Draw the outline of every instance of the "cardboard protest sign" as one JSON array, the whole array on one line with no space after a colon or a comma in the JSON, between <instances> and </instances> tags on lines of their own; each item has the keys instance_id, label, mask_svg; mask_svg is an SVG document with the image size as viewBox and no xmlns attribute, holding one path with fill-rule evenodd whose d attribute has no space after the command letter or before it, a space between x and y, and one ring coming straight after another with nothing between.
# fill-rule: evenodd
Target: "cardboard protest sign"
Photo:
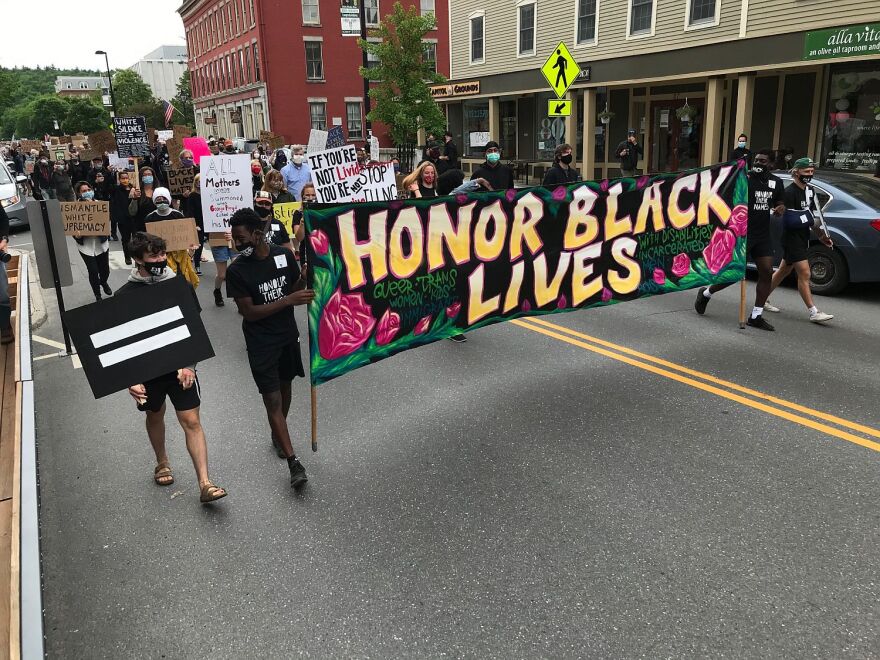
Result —
<instances>
[{"instance_id":1,"label":"cardboard protest sign","mask_svg":"<svg viewBox=\"0 0 880 660\"><path fill-rule=\"evenodd\" d=\"M84 145L87 141L86 137L82 134L78 134L72 137L72 144L78 149L82 149Z\"/></svg>"},{"instance_id":2,"label":"cardboard protest sign","mask_svg":"<svg viewBox=\"0 0 880 660\"><path fill-rule=\"evenodd\" d=\"M270 149L275 150L285 147L285 137L282 135L275 135L268 141L268 145Z\"/></svg>"},{"instance_id":3,"label":"cardboard protest sign","mask_svg":"<svg viewBox=\"0 0 880 660\"><path fill-rule=\"evenodd\" d=\"M226 233L209 233L209 238L208 243L210 247L231 247L231 243L226 237Z\"/></svg>"},{"instance_id":4,"label":"cardboard protest sign","mask_svg":"<svg viewBox=\"0 0 880 660\"><path fill-rule=\"evenodd\" d=\"M173 125L171 133L173 138L182 144L184 139L191 136L192 131L189 126L177 125Z\"/></svg>"},{"instance_id":5,"label":"cardboard protest sign","mask_svg":"<svg viewBox=\"0 0 880 660\"><path fill-rule=\"evenodd\" d=\"M202 156L210 156L211 152L206 140L202 137L191 137L187 138L184 138L183 143L184 148L192 151L194 159L195 165L201 165L201 160Z\"/></svg>"},{"instance_id":6,"label":"cardboard protest sign","mask_svg":"<svg viewBox=\"0 0 880 660\"><path fill-rule=\"evenodd\" d=\"M172 195L177 196L183 196L184 192L191 191L195 175L193 168L176 169L168 168L167 173L169 183L168 187Z\"/></svg>"},{"instance_id":7,"label":"cardboard protest sign","mask_svg":"<svg viewBox=\"0 0 880 660\"><path fill-rule=\"evenodd\" d=\"M336 125L329 130L327 134L326 148L328 149L340 147L345 145L345 137L341 125Z\"/></svg>"},{"instance_id":8,"label":"cardboard protest sign","mask_svg":"<svg viewBox=\"0 0 880 660\"><path fill-rule=\"evenodd\" d=\"M65 235L72 236L110 236L109 201L75 201L73 202L61 202L62 221Z\"/></svg>"},{"instance_id":9,"label":"cardboard protest sign","mask_svg":"<svg viewBox=\"0 0 880 660\"><path fill-rule=\"evenodd\" d=\"M141 115L131 117L113 117L115 139L119 156L124 157L146 157L149 153L150 141L145 118Z\"/></svg>"},{"instance_id":10,"label":"cardboard protest sign","mask_svg":"<svg viewBox=\"0 0 880 660\"><path fill-rule=\"evenodd\" d=\"M35 149L38 151L42 150L43 146L42 142L35 140L21 140L20 143L22 150L26 151L30 151L31 149Z\"/></svg>"},{"instance_id":11,"label":"cardboard protest sign","mask_svg":"<svg viewBox=\"0 0 880 660\"><path fill-rule=\"evenodd\" d=\"M173 167L180 167L180 153L183 149L182 144L176 139L173 138L166 141L166 147L170 161Z\"/></svg>"},{"instance_id":12,"label":"cardboard protest sign","mask_svg":"<svg viewBox=\"0 0 880 660\"><path fill-rule=\"evenodd\" d=\"M327 147L327 131L315 129L310 129L309 140L307 147L307 153L312 153L325 150Z\"/></svg>"},{"instance_id":13,"label":"cardboard protest sign","mask_svg":"<svg viewBox=\"0 0 880 660\"><path fill-rule=\"evenodd\" d=\"M94 396L99 398L158 377L213 357L214 352L199 314L200 310L192 288L183 277L176 277L68 311L63 316Z\"/></svg>"},{"instance_id":14,"label":"cardboard protest sign","mask_svg":"<svg viewBox=\"0 0 880 660\"><path fill-rule=\"evenodd\" d=\"M737 282L745 275L748 187L742 161L698 170L600 182L588 181L549 189L544 187L432 199L338 205L330 208L309 208L305 211L310 265L316 298L309 308L312 383L318 384L405 350L505 320L595 307L704 286Z\"/></svg>"},{"instance_id":15,"label":"cardboard protest sign","mask_svg":"<svg viewBox=\"0 0 880 660\"><path fill-rule=\"evenodd\" d=\"M50 147L49 153L51 161L61 162L69 159L70 154L65 145L54 145Z\"/></svg>"},{"instance_id":16,"label":"cardboard protest sign","mask_svg":"<svg viewBox=\"0 0 880 660\"><path fill-rule=\"evenodd\" d=\"M361 201L389 201L397 198L397 189L393 166L387 163L363 168L358 164L356 150L352 144L334 149L330 149L308 155L310 165L319 203L332 204Z\"/></svg>"},{"instance_id":17,"label":"cardboard protest sign","mask_svg":"<svg viewBox=\"0 0 880 660\"><path fill-rule=\"evenodd\" d=\"M115 152L117 148L115 137L112 131L108 130L103 130L90 134L88 137L88 142L91 149L102 154L113 152Z\"/></svg>"},{"instance_id":18,"label":"cardboard protest sign","mask_svg":"<svg viewBox=\"0 0 880 660\"><path fill-rule=\"evenodd\" d=\"M302 205L300 202L287 202L285 203L277 203L273 205L273 218L281 223L285 228L289 235L293 236L293 217L296 212L301 209Z\"/></svg>"},{"instance_id":19,"label":"cardboard protest sign","mask_svg":"<svg viewBox=\"0 0 880 660\"><path fill-rule=\"evenodd\" d=\"M56 136L51 136L50 139L50 145L56 145L60 144L59 138Z\"/></svg>"},{"instance_id":20,"label":"cardboard protest sign","mask_svg":"<svg viewBox=\"0 0 880 660\"><path fill-rule=\"evenodd\" d=\"M274 136L273 132L265 130L261 130L259 135L259 139L260 143L267 143Z\"/></svg>"},{"instance_id":21,"label":"cardboard protest sign","mask_svg":"<svg viewBox=\"0 0 880 660\"><path fill-rule=\"evenodd\" d=\"M205 232L226 232L229 228L229 220L234 212L240 208L252 208L252 185L250 167L250 156L246 154L203 156L201 166L200 188Z\"/></svg>"},{"instance_id":22,"label":"cardboard protest sign","mask_svg":"<svg viewBox=\"0 0 880 660\"><path fill-rule=\"evenodd\" d=\"M90 149L80 149L79 151L80 161L85 162L90 161L96 158L101 158L103 161L103 154Z\"/></svg>"},{"instance_id":23,"label":"cardboard protest sign","mask_svg":"<svg viewBox=\"0 0 880 660\"><path fill-rule=\"evenodd\" d=\"M73 143L72 142L72 137L68 135L63 135L59 137L58 143L61 144L65 145Z\"/></svg>"},{"instance_id":24,"label":"cardboard protest sign","mask_svg":"<svg viewBox=\"0 0 880 660\"><path fill-rule=\"evenodd\" d=\"M170 252L189 249L190 247L198 244L197 227L194 218L183 218L181 219L172 219L145 223L147 232L163 238L166 242L166 251Z\"/></svg>"}]
</instances>

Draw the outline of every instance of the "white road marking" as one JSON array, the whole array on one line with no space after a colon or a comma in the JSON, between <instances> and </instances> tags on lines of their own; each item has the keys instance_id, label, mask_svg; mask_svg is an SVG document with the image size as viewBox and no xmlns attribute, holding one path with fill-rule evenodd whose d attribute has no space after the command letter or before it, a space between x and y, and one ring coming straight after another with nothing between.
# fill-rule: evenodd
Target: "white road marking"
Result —
<instances>
[{"instance_id":1,"label":"white road marking","mask_svg":"<svg viewBox=\"0 0 880 660\"><path fill-rule=\"evenodd\" d=\"M32 340L45 345L64 350L66 350L66 346L62 343L49 339L35 335L32 335Z\"/></svg>"}]
</instances>

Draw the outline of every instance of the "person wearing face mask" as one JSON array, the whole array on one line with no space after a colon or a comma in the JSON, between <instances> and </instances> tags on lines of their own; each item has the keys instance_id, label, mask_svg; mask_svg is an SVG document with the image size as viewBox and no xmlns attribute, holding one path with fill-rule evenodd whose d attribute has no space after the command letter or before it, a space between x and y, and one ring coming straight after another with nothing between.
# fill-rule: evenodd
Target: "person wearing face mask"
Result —
<instances>
[{"instance_id":1,"label":"person wearing face mask","mask_svg":"<svg viewBox=\"0 0 880 660\"><path fill-rule=\"evenodd\" d=\"M182 208L184 209L185 217L191 217L196 221L198 240L198 247L195 251L192 258L193 266L197 275L201 277L202 273L201 266L203 262L203 253L204 243L207 238L204 229L203 213L201 205L200 182L200 174L196 174L189 194L183 201Z\"/></svg>"},{"instance_id":2,"label":"person wearing face mask","mask_svg":"<svg viewBox=\"0 0 880 660\"><path fill-rule=\"evenodd\" d=\"M501 155L501 150L499 144L495 141L489 141L486 145L486 161L472 173L471 180L484 179L490 183L491 189L496 191L512 189L514 186L513 174L510 168L500 163Z\"/></svg>"},{"instance_id":3,"label":"person wearing face mask","mask_svg":"<svg viewBox=\"0 0 880 660\"><path fill-rule=\"evenodd\" d=\"M743 133L738 136L737 145L731 152L729 160L734 160L745 159L747 169L751 169L753 164L753 152L747 148L747 136Z\"/></svg>"},{"instance_id":4,"label":"person wearing face mask","mask_svg":"<svg viewBox=\"0 0 880 660\"><path fill-rule=\"evenodd\" d=\"M61 201L74 201L75 195L72 182L68 172L66 164L57 160L53 165L52 180L52 187L55 191L56 197Z\"/></svg>"},{"instance_id":5,"label":"person wearing face mask","mask_svg":"<svg viewBox=\"0 0 880 660\"><path fill-rule=\"evenodd\" d=\"M144 167L140 169L141 188L133 187L129 193L129 214L132 219L132 227L134 232L146 232L144 223L146 216L153 212L156 208L153 200L154 189L158 186L154 172L151 168Z\"/></svg>"},{"instance_id":6,"label":"person wearing face mask","mask_svg":"<svg viewBox=\"0 0 880 660\"><path fill-rule=\"evenodd\" d=\"M211 138L208 142L208 146L210 151L212 155L218 155L220 152L220 147L217 141Z\"/></svg>"},{"instance_id":7,"label":"person wearing face mask","mask_svg":"<svg viewBox=\"0 0 880 660\"><path fill-rule=\"evenodd\" d=\"M271 167L275 170L280 171L288 164L288 160L285 151L282 149L278 149L273 155L271 159Z\"/></svg>"},{"instance_id":8,"label":"person wearing face mask","mask_svg":"<svg viewBox=\"0 0 880 660\"><path fill-rule=\"evenodd\" d=\"M263 178L263 170L261 162L257 159L253 159L250 164L252 177L252 190L253 196L262 189L264 181Z\"/></svg>"},{"instance_id":9,"label":"person wearing face mask","mask_svg":"<svg viewBox=\"0 0 880 660\"><path fill-rule=\"evenodd\" d=\"M166 408L166 398L170 398L186 440L186 445L194 466L200 491L200 502L204 504L218 500L228 495L225 489L215 486L209 478L206 438L200 420L200 387L195 363L154 379L129 387L129 394L137 401L137 409L146 413L146 430L155 455L157 464L154 470L154 482L161 487L175 483L166 449L164 419ZM136 233L131 240L130 249L137 265L130 275L127 282L117 292L117 297L175 277L175 273L167 267L165 241L159 237L144 233ZM131 297L136 304L136 296ZM198 307L198 300L193 292Z\"/></svg>"},{"instance_id":10,"label":"person wearing face mask","mask_svg":"<svg viewBox=\"0 0 880 660\"><path fill-rule=\"evenodd\" d=\"M304 147L301 145L295 145L291 147L292 161L285 166L281 170L287 190L293 195L296 201L300 201L302 188L311 178L311 172L310 167L304 156Z\"/></svg>"},{"instance_id":11,"label":"person wearing face mask","mask_svg":"<svg viewBox=\"0 0 880 660\"><path fill-rule=\"evenodd\" d=\"M182 168L186 169L192 168L196 174L200 171L197 165L195 165L194 157L192 151L188 149L184 149L180 151L178 159Z\"/></svg>"},{"instance_id":12,"label":"person wearing face mask","mask_svg":"<svg viewBox=\"0 0 880 660\"><path fill-rule=\"evenodd\" d=\"M129 211L131 200L130 195L132 187L132 180L133 174L126 171L116 172L115 184L111 183L109 193L111 225L116 227L121 237L121 243L126 265L131 265L132 261L128 249L128 244L132 234L132 225L133 221Z\"/></svg>"},{"instance_id":13,"label":"person wearing face mask","mask_svg":"<svg viewBox=\"0 0 880 660\"><path fill-rule=\"evenodd\" d=\"M56 193L54 188L53 171L53 165L44 153L37 160L31 177L32 181L32 186L35 196L39 194L42 199L56 199Z\"/></svg>"},{"instance_id":14,"label":"person wearing face mask","mask_svg":"<svg viewBox=\"0 0 880 660\"><path fill-rule=\"evenodd\" d=\"M410 174L403 179L403 188L409 192L409 198L430 198L437 197L437 172L435 167L431 161L424 161Z\"/></svg>"},{"instance_id":15,"label":"person wearing face mask","mask_svg":"<svg viewBox=\"0 0 880 660\"><path fill-rule=\"evenodd\" d=\"M770 229L771 223L771 214L780 217L785 212L784 199L784 185L781 179L770 173L772 153L769 149L762 149L754 154L754 163L748 174L748 189L749 193L747 241L747 255L757 267L758 277L755 294L755 303L747 322L748 326L773 332L774 327L763 318L763 311L771 311L768 300L771 289L773 270L773 248ZM728 283L703 287L698 290L694 308L700 316L705 313L708 303L714 294L730 286Z\"/></svg>"},{"instance_id":16,"label":"person wearing face mask","mask_svg":"<svg viewBox=\"0 0 880 660\"><path fill-rule=\"evenodd\" d=\"M260 218L264 220L265 224L263 228L264 235L270 243L287 249L294 253L294 248L291 242L291 239L284 225L273 217L273 202L270 193L261 190L255 194L254 203L254 210Z\"/></svg>"},{"instance_id":17,"label":"person wearing face mask","mask_svg":"<svg viewBox=\"0 0 880 660\"><path fill-rule=\"evenodd\" d=\"M808 158L800 158L794 162L792 173L792 183L785 190L783 199L786 211L783 221L782 243L783 247L783 258L772 278L771 292L794 270L797 277L798 291L808 311L810 321L816 323L824 323L833 319L833 315L822 312L815 306L810 289L810 269L808 259L808 253L811 231L815 230L821 243L829 248L833 248L833 242L823 227L815 227L814 211L818 212L815 192L810 185L815 171L815 164Z\"/></svg>"},{"instance_id":18,"label":"person wearing face mask","mask_svg":"<svg viewBox=\"0 0 880 660\"><path fill-rule=\"evenodd\" d=\"M227 154L236 154L237 151L232 140L228 138L225 142L224 153Z\"/></svg>"},{"instance_id":19,"label":"person wearing face mask","mask_svg":"<svg viewBox=\"0 0 880 660\"><path fill-rule=\"evenodd\" d=\"M242 209L232 214L231 223L233 240L240 255L227 270L227 296L234 300L243 319L242 326L252 375L263 400L271 430L272 442L279 455L287 459L291 487L302 487L308 480L304 468L298 459L293 448L287 423L292 397L292 381L296 376L304 377L305 373L300 352L298 332L293 307L310 303L314 298L314 291L307 289L305 276L290 251L269 243L264 233L265 222L252 209Z\"/></svg>"},{"instance_id":20,"label":"person wearing face mask","mask_svg":"<svg viewBox=\"0 0 880 660\"><path fill-rule=\"evenodd\" d=\"M304 240L305 236L305 228L303 211L298 209L293 213L292 224L294 231L294 245L296 249L294 253L303 265L306 261ZM302 193L302 205L304 209L317 202L317 194L316 189L313 183L309 182L303 186Z\"/></svg>"},{"instance_id":21,"label":"person wearing face mask","mask_svg":"<svg viewBox=\"0 0 880 660\"><path fill-rule=\"evenodd\" d=\"M159 187L154 190L152 199L155 209L145 217L144 224L148 223L174 219L181 219L185 217L180 211L173 209L171 204L172 198L170 192L167 188ZM182 276L196 289L199 284L199 278L192 263L192 256L197 246L193 245L189 250L175 250L167 253L169 267L178 275Z\"/></svg>"},{"instance_id":22,"label":"person wearing face mask","mask_svg":"<svg viewBox=\"0 0 880 660\"><path fill-rule=\"evenodd\" d=\"M546 187L554 187L560 185L564 185L582 180L579 174L571 165L573 160L572 147L568 144L562 144L555 149L554 164L546 173L543 180L542 185Z\"/></svg>"},{"instance_id":23,"label":"person wearing face mask","mask_svg":"<svg viewBox=\"0 0 880 660\"><path fill-rule=\"evenodd\" d=\"M88 181L90 165L81 161L79 153L75 150L70 152L69 160L67 163L67 172L72 182Z\"/></svg>"},{"instance_id":24,"label":"person wearing face mask","mask_svg":"<svg viewBox=\"0 0 880 660\"><path fill-rule=\"evenodd\" d=\"M283 175L278 170L270 169L265 175L262 190L269 193L271 195L273 203L278 204L292 202L296 201L286 188Z\"/></svg>"},{"instance_id":25,"label":"person wearing face mask","mask_svg":"<svg viewBox=\"0 0 880 660\"><path fill-rule=\"evenodd\" d=\"M638 173L638 164L639 156L643 154L643 150L641 146L638 142L636 130L631 128L628 131L626 139L618 144L615 152L620 164L620 173L621 177L635 177Z\"/></svg>"},{"instance_id":26,"label":"person wearing face mask","mask_svg":"<svg viewBox=\"0 0 880 660\"><path fill-rule=\"evenodd\" d=\"M102 290L105 295L111 296L113 292L108 284L109 272L109 236L80 236L74 235L73 237L87 270L89 282L93 291L96 301L102 301ZM84 181L79 181L75 187L76 201L93 201L95 197L94 192L89 184Z\"/></svg>"}]
</instances>

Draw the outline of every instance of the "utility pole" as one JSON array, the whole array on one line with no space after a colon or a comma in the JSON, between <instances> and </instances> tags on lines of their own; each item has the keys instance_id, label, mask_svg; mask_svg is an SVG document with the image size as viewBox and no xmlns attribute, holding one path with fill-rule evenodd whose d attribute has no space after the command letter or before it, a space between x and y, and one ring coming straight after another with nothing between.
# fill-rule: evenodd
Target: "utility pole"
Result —
<instances>
[{"instance_id":1,"label":"utility pole","mask_svg":"<svg viewBox=\"0 0 880 660\"><path fill-rule=\"evenodd\" d=\"M368 117L370 110L370 96L369 98L370 83L367 78L363 78L364 114L365 125L367 133L367 140L372 137L371 122ZM360 34L363 41L367 41L366 9L365 5L367 0L358 0L359 4L360 26ZM365 70L368 66L368 56L366 50L362 50L362 66Z\"/></svg>"}]
</instances>

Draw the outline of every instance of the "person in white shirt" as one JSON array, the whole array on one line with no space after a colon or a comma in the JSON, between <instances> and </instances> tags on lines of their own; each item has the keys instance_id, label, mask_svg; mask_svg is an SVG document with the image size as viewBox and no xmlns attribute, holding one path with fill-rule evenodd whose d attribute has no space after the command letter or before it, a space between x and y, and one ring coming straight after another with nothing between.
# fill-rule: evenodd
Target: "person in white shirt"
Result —
<instances>
[{"instance_id":1,"label":"person in white shirt","mask_svg":"<svg viewBox=\"0 0 880 660\"><path fill-rule=\"evenodd\" d=\"M78 250L86 266L88 273L89 281L97 302L102 300L102 290L105 295L111 296L113 292L108 284L109 272L109 236L80 236L74 235L74 239L77 244ZM77 201L92 201L95 193L87 182L81 181L75 185L74 191Z\"/></svg>"}]
</instances>

